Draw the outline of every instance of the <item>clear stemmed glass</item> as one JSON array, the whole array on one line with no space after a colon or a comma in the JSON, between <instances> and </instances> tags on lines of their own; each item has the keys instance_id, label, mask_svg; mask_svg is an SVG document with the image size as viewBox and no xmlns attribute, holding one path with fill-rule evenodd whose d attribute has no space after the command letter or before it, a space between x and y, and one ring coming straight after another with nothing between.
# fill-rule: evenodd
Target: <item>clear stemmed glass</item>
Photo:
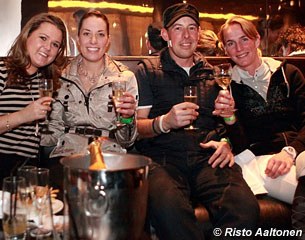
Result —
<instances>
[{"instance_id":1,"label":"clear stemmed glass","mask_svg":"<svg viewBox=\"0 0 305 240\"><path fill-rule=\"evenodd\" d=\"M187 102L191 102L197 104L197 97L198 99L197 90L197 86L185 86L184 89L184 101ZM187 127L183 129L188 130L193 130L197 129L197 128L193 126L193 121L191 121L190 125Z\"/></svg>"},{"instance_id":2,"label":"clear stemmed glass","mask_svg":"<svg viewBox=\"0 0 305 240\"><path fill-rule=\"evenodd\" d=\"M232 71L232 67L230 63L225 63L223 64L215 65L214 68L214 76L217 83L223 90L228 90L228 88L230 88L231 79Z\"/></svg>"},{"instance_id":3,"label":"clear stemmed glass","mask_svg":"<svg viewBox=\"0 0 305 240\"><path fill-rule=\"evenodd\" d=\"M29 233L33 237L38 237L48 236L52 234L52 230L48 229L45 229L43 225L43 213L47 206L49 198L49 169L43 168L36 168L38 169L34 170L35 174L34 173L34 178L36 178L36 185L34 188L34 201L35 207L38 213L38 227L34 229Z\"/></svg>"},{"instance_id":4,"label":"clear stemmed glass","mask_svg":"<svg viewBox=\"0 0 305 240\"><path fill-rule=\"evenodd\" d=\"M40 97L52 97L53 93L53 79L49 78L41 78L39 82L39 91ZM48 117L48 113L47 115L43 123L42 123L45 129L45 132L49 132L48 128L49 122ZM43 104L47 105L50 105L50 102L46 102Z\"/></svg>"},{"instance_id":5,"label":"clear stemmed glass","mask_svg":"<svg viewBox=\"0 0 305 240\"><path fill-rule=\"evenodd\" d=\"M232 65L229 63L222 63L224 64L215 65L214 68L214 74L215 80L220 87L224 90L225 90L229 91L231 96L232 96L231 84L232 78ZM236 111L236 109L234 109L230 111Z\"/></svg>"},{"instance_id":6,"label":"clear stemmed glass","mask_svg":"<svg viewBox=\"0 0 305 240\"><path fill-rule=\"evenodd\" d=\"M37 166L26 165L21 167L18 170L18 176L23 177L25 180L25 187L26 185L25 193L25 197L27 212L28 220L27 225L27 229L30 230L37 226L32 221L35 216L35 211L33 201L34 203L34 189L37 184L37 180L36 175L35 177Z\"/></svg>"},{"instance_id":7,"label":"clear stemmed glass","mask_svg":"<svg viewBox=\"0 0 305 240\"><path fill-rule=\"evenodd\" d=\"M123 123L121 123L120 119L121 117L119 112L117 112L117 105L120 103L119 98L123 96L123 95L126 90L126 80L116 80L112 82L112 96L114 105L116 109L116 126L119 127L126 125Z\"/></svg>"}]
</instances>

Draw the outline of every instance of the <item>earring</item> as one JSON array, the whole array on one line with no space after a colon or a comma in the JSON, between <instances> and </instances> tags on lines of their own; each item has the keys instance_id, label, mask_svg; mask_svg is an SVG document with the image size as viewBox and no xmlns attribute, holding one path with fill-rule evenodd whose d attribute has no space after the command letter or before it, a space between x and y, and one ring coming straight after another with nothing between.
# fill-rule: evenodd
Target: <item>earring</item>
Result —
<instances>
[{"instance_id":1,"label":"earring","mask_svg":"<svg viewBox=\"0 0 305 240\"><path fill-rule=\"evenodd\" d=\"M166 43L168 43L168 47L172 47L172 41L170 40Z\"/></svg>"}]
</instances>

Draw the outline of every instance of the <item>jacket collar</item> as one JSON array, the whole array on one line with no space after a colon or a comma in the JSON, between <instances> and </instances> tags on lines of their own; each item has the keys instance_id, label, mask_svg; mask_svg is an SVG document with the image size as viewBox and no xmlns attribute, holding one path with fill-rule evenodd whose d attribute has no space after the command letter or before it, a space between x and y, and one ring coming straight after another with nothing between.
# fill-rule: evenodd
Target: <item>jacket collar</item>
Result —
<instances>
[{"instance_id":1,"label":"jacket collar","mask_svg":"<svg viewBox=\"0 0 305 240\"><path fill-rule=\"evenodd\" d=\"M160 57L162 64L162 68L167 71L169 70L172 71L181 71L182 69L182 67L181 67L171 58L168 47L165 47L160 53ZM193 61L194 65L191 67L190 71L190 75L192 75L193 71L197 71L195 70L199 68L206 67L211 68L211 65L207 63L207 62L202 54L198 52L194 52L193 57Z\"/></svg>"},{"instance_id":2,"label":"jacket collar","mask_svg":"<svg viewBox=\"0 0 305 240\"><path fill-rule=\"evenodd\" d=\"M256 70L258 73L263 72L267 69L271 71L271 73L274 73L277 69L281 67L282 63L282 62L269 57L262 57L262 63ZM239 67L236 64L233 68L232 73L232 79L238 83L240 83L242 79L241 75L242 76L250 76L250 75L247 71L243 70Z\"/></svg>"},{"instance_id":3,"label":"jacket collar","mask_svg":"<svg viewBox=\"0 0 305 240\"><path fill-rule=\"evenodd\" d=\"M104 57L105 65L106 71L105 69L104 75L107 76L111 75L115 73L122 72L128 70L128 67L127 67L123 64L112 59L111 58L108 54L105 54ZM82 60L83 59L81 55L79 54L78 56L73 59L65 70L64 69L63 75L69 75L77 77L78 75L78 65Z\"/></svg>"}]
</instances>

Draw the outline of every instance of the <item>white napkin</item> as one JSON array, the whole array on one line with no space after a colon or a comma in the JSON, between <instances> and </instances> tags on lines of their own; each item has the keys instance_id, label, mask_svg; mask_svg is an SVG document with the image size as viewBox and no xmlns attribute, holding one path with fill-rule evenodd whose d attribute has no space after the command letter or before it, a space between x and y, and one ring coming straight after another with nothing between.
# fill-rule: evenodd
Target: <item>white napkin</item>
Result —
<instances>
[{"instance_id":1,"label":"white napkin","mask_svg":"<svg viewBox=\"0 0 305 240\"><path fill-rule=\"evenodd\" d=\"M246 150L235 156L235 161L237 164L241 166L242 170L243 176L248 185L251 189L253 193L253 194L257 195L258 194L264 194L268 193L268 192L264 186L264 180L262 176L255 156L250 150L246 149Z\"/></svg>"}]
</instances>

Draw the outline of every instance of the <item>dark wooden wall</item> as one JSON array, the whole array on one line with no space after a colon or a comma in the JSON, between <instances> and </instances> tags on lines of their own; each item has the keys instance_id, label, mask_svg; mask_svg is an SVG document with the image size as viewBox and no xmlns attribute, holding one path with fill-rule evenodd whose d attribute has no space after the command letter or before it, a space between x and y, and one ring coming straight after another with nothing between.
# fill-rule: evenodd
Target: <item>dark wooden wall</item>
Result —
<instances>
[{"instance_id":1,"label":"dark wooden wall","mask_svg":"<svg viewBox=\"0 0 305 240\"><path fill-rule=\"evenodd\" d=\"M22 0L21 5L21 12L22 16L21 27L22 28L31 17L39 13L46 12L48 12L48 0Z\"/></svg>"}]
</instances>

